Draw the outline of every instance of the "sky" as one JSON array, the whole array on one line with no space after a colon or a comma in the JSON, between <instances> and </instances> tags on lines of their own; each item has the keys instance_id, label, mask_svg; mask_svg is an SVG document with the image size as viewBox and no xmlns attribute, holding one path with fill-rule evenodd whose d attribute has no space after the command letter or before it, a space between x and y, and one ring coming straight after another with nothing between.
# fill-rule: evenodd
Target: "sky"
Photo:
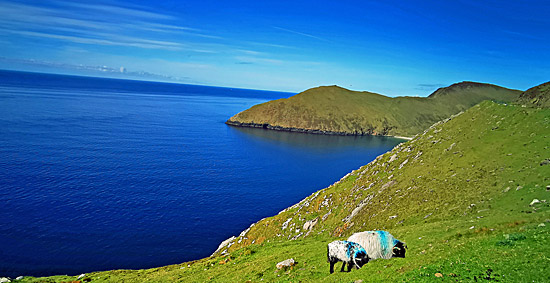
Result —
<instances>
[{"instance_id":1,"label":"sky","mask_svg":"<svg viewBox=\"0 0 550 283\"><path fill-rule=\"evenodd\" d=\"M355 90L369 91L391 96L426 96L438 88L462 81L484 82L523 90L550 80L550 1L463 0L449 1L391 1L287 1L193 0L71 1L59 0L0 1L0 69L130 78L218 86L297 92L321 85L336 85Z\"/></svg>"}]
</instances>

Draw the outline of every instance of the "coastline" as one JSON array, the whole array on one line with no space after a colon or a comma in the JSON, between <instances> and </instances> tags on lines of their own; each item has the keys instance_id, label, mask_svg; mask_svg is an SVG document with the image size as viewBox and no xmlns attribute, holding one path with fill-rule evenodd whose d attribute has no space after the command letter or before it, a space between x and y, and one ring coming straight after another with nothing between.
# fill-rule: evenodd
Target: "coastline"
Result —
<instances>
[{"instance_id":1,"label":"coastline","mask_svg":"<svg viewBox=\"0 0 550 283\"><path fill-rule=\"evenodd\" d=\"M390 137L400 139L408 140L412 140L414 137L395 136L391 135L385 135L379 134L375 132L353 132L355 133L348 132L328 131L313 129L308 129L291 127L273 126L267 123L263 124L253 123L246 123L230 120L226 120L225 124L236 127L242 127L259 128L271 130L292 132L305 133L310 134L329 135L352 136L371 136Z\"/></svg>"}]
</instances>

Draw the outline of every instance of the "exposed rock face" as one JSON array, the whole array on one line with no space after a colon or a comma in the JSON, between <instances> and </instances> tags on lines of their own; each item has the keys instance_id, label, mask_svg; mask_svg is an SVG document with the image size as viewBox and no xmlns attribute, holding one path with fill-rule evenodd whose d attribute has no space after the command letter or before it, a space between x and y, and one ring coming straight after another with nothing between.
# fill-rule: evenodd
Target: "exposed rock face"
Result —
<instances>
[{"instance_id":1,"label":"exposed rock face","mask_svg":"<svg viewBox=\"0 0 550 283\"><path fill-rule=\"evenodd\" d=\"M516 102L522 105L531 107L548 108L550 107L550 82L545 83L529 89L520 95L520 96Z\"/></svg>"},{"instance_id":2,"label":"exposed rock face","mask_svg":"<svg viewBox=\"0 0 550 283\"><path fill-rule=\"evenodd\" d=\"M272 130L292 132L296 132L312 134L332 135L349 136L377 135L377 132L349 132L331 131L315 129L310 129L291 127L273 126L267 123L262 124L250 123L229 120L224 123L232 126L245 127L260 128Z\"/></svg>"},{"instance_id":3,"label":"exposed rock face","mask_svg":"<svg viewBox=\"0 0 550 283\"><path fill-rule=\"evenodd\" d=\"M318 218L315 218L315 219L308 221L303 225L303 230L309 231L310 230L317 224L318 220Z\"/></svg>"},{"instance_id":4,"label":"exposed rock face","mask_svg":"<svg viewBox=\"0 0 550 283\"><path fill-rule=\"evenodd\" d=\"M213 254L213 255L220 251L224 248L229 245L230 247L230 244L237 238L234 236L230 237L232 238L227 239L221 243L217 249Z\"/></svg>"}]
</instances>

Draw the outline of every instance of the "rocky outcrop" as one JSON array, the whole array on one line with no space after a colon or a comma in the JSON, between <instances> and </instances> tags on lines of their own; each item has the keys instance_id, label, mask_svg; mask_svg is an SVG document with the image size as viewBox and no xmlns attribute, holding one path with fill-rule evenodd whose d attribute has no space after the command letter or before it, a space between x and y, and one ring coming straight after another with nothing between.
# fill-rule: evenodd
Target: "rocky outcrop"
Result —
<instances>
[{"instance_id":1,"label":"rocky outcrop","mask_svg":"<svg viewBox=\"0 0 550 283\"><path fill-rule=\"evenodd\" d=\"M314 129L308 129L291 127L273 126L267 123L264 124L250 123L229 120L224 123L231 126L242 127L260 128L280 131L295 132L313 134L331 135L350 136L354 136L377 135L386 136L388 132L378 133L375 131L371 130L355 132L349 132L329 131Z\"/></svg>"}]
</instances>

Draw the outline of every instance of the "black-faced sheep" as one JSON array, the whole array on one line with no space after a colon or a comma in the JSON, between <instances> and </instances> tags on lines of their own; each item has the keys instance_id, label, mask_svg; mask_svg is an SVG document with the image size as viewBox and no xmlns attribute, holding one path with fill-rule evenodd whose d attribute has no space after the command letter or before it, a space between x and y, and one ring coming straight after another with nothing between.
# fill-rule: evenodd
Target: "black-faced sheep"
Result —
<instances>
[{"instance_id":1,"label":"black-faced sheep","mask_svg":"<svg viewBox=\"0 0 550 283\"><path fill-rule=\"evenodd\" d=\"M341 272L343 272L346 264L348 265L347 272L350 272L352 267L360 268L364 265L369 262L370 259L363 247L356 243L348 241L335 241L328 244L327 249L327 260L330 264L330 273L334 273L334 266L337 262L341 261L343 262Z\"/></svg>"},{"instance_id":2,"label":"black-faced sheep","mask_svg":"<svg viewBox=\"0 0 550 283\"><path fill-rule=\"evenodd\" d=\"M347 240L360 244L364 248L371 259L383 258L384 259L389 259L393 257L405 257L406 249L407 248L406 244L396 239L389 233L385 231L365 231L363 232L355 233L350 236Z\"/></svg>"}]
</instances>

